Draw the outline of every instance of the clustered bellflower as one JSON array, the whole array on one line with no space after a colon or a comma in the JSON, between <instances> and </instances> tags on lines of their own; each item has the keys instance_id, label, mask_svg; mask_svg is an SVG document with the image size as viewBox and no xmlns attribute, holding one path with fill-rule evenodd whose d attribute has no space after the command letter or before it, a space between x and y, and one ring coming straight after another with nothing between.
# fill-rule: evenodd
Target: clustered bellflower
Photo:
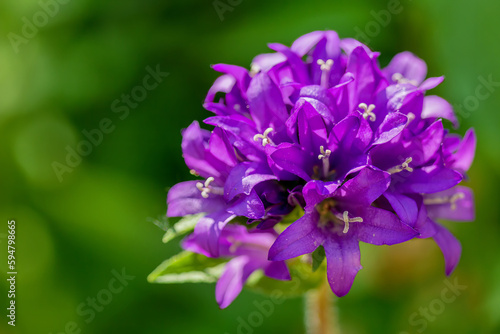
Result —
<instances>
[{"instance_id":1,"label":"clustered bellflower","mask_svg":"<svg viewBox=\"0 0 500 334\"><path fill-rule=\"evenodd\" d=\"M290 47L280 44L269 44L272 53L255 56L250 70L235 65L219 64L212 68L221 73L206 96L204 107L215 115L204 120L213 130L204 130L196 121L183 131L182 149L184 159L192 174L201 179L177 183L168 193L168 217L206 213L182 244L186 250L212 257L230 258L216 286L216 298L221 308L227 307L238 295L249 276L258 269L273 279L290 280L290 275L285 261L324 248L327 278L333 292L339 297L348 294L357 273L361 268L359 241L375 245L393 245L417 238L433 238L444 254L446 274L450 274L457 265L461 254L461 244L437 219L468 221L475 219L472 189L459 185L473 161L476 139L472 128L463 138L443 128L443 119L458 125L451 105L444 98L426 94L443 81L443 77L426 78L426 63L408 51L396 55L386 68L379 68L378 54L354 39L340 39L335 31L316 31L298 38ZM305 214L284 229L276 229L277 225L299 205ZM248 222L241 225L241 216Z\"/></svg>"}]
</instances>

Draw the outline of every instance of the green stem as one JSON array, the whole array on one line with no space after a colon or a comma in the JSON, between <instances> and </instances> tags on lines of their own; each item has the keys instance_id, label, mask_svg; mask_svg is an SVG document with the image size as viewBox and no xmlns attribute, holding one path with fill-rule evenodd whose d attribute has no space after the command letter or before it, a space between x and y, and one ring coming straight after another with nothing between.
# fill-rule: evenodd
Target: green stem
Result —
<instances>
[{"instance_id":1,"label":"green stem","mask_svg":"<svg viewBox=\"0 0 500 334\"><path fill-rule=\"evenodd\" d=\"M340 334L338 322L337 310L334 306L334 296L328 284L327 279L320 287L319 287L306 293L305 298L305 316L306 334Z\"/></svg>"}]
</instances>

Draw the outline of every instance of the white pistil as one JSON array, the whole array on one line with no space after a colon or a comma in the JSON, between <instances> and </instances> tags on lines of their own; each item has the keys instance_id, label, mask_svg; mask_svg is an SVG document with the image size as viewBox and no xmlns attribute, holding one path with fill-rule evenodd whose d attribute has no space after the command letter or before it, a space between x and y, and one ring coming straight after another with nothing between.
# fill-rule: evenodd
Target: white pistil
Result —
<instances>
[{"instance_id":1,"label":"white pistil","mask_svg":"<svg viewBox=\"0 0 500 334\"><path fill-rule=\"evenodd\" d=\"M330 167L329 158L331 154L331 150L327 149L326 151L324 148L324 146L320 146L320 153L322 153L318 155L318 159L321 160L322 160L323 166L323 175L325 178L328 177Z\"/></svg>"},{"instance_id":2,"label":"white pistil","mask_svg":"<svg viewBox=\"0 0 500 334\"><path fill-rule=\"evenodd\" d=\"M325 88L329 88L329 75L334 62L331 58L325 61L321 59L317 59L317 64L320 65L320 70L322 71L321 78L321 85Z\"/></svg>"},{"instance_id":3,"label":"white pistil","mask_svg":"<svg viewBox=\"0 0 500 334\"><path fill-rule=\"evenodd\" d=\"M392 76L392 80L398 83L399 84L406 84L408 83L414 85L414 86L418 86L418 83L414 80L410 80L406 78L400 73L394 73Z\"/></svg>"},{"instance_id":4,"label":"white pistil","mask_svg":"<svg viewBox=\"0 0 500 334\"><path fill-rule=\"evenodd\" d=\"M204 198L208 198L210 193L212 193L218 195L222 195L223 193L223 188L210 186L211 183L215 180L214 177L208 177L204 183L200 182L197 182L196 185L197 189L201 191L201 196Z\"/></svg>"},{"instance_id":5,"label":"white pistil","mask_svg":"<svg viewBox=\"0 0 500 334\"><path fill-rule=\"evenodd\" d=\"M345 224L344 226L343 233L345 234L348 232L349 228L349 223L354 222L363 222L363 219L360 217L349 218L349 214L348 211L344 211L343 214L343 220Z\"/></svg>"},{"instance_id":6,"label":"white pistil","mask_svg":"<svg viewBox=\"0 0 500 334\"><path fill-rule=\"evenodd\" d=\"M358 106L359 108L364 110L363 112L363 116L366 120L369 116L369 120L372 121L372 122L376 120L376 116L373 112L376 106L373 104L368 105L365 103L360 103Z\"/></svg>"},{"instance_id":7,"label":"white pistil","mask_svg":"<svg viewBox=\"0 0 500 334\"><path fill-rule=\"evenodd\" d=\"M259 65L255 64L251 64L250 75L252 77L254 76L261 71L261 67Z\"/></svg>"},{"instance_id":8,"label":"white pistil","mask_svg":"<svg viewBox=\"0 0 500 334\"><path fill-rule=\"evenodd\" d=\"M416 117L414 113L410 112L407 115L408 118L407 125L409 125L409 123L413 121L415 118Z\"/></svg>"},{"instance_id":9,"label":"white pistil","mask_svg":"<svg viewBox=\"0 0 500 334\"><path fill-rule=\"evenodd\" d=\"M408 170L406 171L411 172L413 171L413 168L409 167L409 163L411 163L413 158L409 157L402 164L389 169L390 170L386 171L392 174L398 173L404 170Z\"/></svg>"},{"instance_id":10,"label":"white pistil","mask_svg":"<svg viewBox=\"0 0 500 334\"><path fill-rule=\"evenodd\" d=\"M253 138L254 141L257 141L262 140L262 144L264 147L268 144L270 144L274 145L274 142L269 138L269 134L275 129L271 128L267 128L264 132L263 134L256 134Z\"/></svg>"},{"instance_id":11,"label":"white pistil","mask_svg":"<svg viewBox=\"0 0 500 334\"><path fill-rule=\"evenodd\" d=\"M455 210L457 206L456 202L461 199L465 199L465 194L461 192L455 194L450 197L446 197L428 198L424 199L424 204L429 205L450 204L451 210Z\"/></svg>"}]
</instances>

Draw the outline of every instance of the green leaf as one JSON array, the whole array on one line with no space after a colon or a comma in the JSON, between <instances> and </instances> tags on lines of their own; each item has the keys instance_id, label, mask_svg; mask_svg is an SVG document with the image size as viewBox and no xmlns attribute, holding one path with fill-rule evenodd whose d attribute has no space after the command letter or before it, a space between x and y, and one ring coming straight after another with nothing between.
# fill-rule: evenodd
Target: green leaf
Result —
<instances>
[{"instance_id":1,"label":"green leaf","mask_svg":"<svg viewBox=\"0 0 500 334\"><path fill-rule=\"evenodd\" d=\"M201 213L200 214L188 215L182 218L177 222L167 229L162 239L163 242L166 243L178 236L186 234L192 231L199 220L206 214Z\"/></svg>"},{"instance_id":2,"label":"green leaf","mask_svg":"<svg viewBox=\"0 0 500 334\"><path fill-rule=\"evenodd\" d=\"M155 218L148 217L146 221L151 222L161 229L161 230L166 231L169 229L171 224L169 220L166 216L162 216L160 217L155 219Z\"/></svg>"},{"instance_id":3,"label":"green leaf","mask_svg":"<svg viewBox=\"0 0 500 334\"><path fill-rule=\"evenodd\" d=\"M312 271L315 272L320 266L325 258L325 251L323 246L321 244L312 254Z\"/></svg>"},{"instance_id":4,"label":"green leaf","mask_svg":"<svg viewBox=\"0 0 500 334\"><path fill-rule=\"evenodd\" d=\"M224 263L228 260L217 258L211 258L198 254L187 251L183 251L160 264L148 277L148 282L153 283L208 283L215 282L223 271Z\"/></svg>"}]
</instances>

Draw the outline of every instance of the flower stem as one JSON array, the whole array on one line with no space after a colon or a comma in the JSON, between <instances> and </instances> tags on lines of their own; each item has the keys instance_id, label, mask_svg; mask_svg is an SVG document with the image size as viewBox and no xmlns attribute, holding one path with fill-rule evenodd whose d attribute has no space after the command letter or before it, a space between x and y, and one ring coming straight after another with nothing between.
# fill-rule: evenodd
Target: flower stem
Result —
<instances>
[{"instance_id":1,"label":"flower stem","mask_svg":"<svg viewBox=\"0 0 500 334\"><path fill-rule=\"evenodd\" d=\"M319 287L306 293L305 298L305 316L306 334L340 334L338 322L337 310L334 306L334 297L326 279L323 284Z\"/></svg>"}]
</instances>

